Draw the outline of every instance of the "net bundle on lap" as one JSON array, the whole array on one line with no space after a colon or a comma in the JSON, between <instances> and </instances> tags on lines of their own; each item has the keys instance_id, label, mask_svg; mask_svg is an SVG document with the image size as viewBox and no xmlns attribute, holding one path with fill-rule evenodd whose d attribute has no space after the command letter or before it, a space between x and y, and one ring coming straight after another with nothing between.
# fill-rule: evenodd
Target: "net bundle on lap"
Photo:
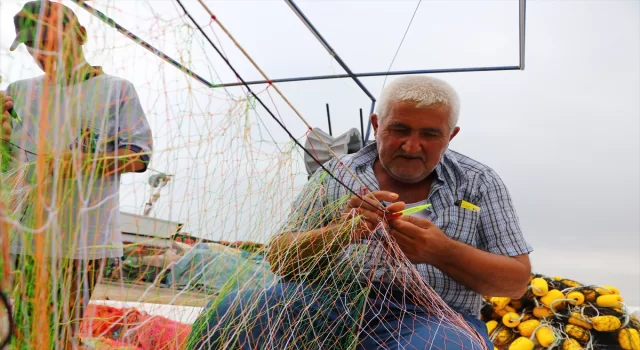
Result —
<instances>
[{"instance_id":1,"label":"net bundle on lap","mask_svg":"<svg viewBox=\"0 0 640 350\"><path fill-rule=\"evenodd\" d=\"M353 247L342 252L342 258L333 260L317 259L306 261L291 269L301 271L314 271L307 275L290 277L294 280L312 284L321 288L325 293L311 294L304 290L295 291L279 301L273 308L295 304L302 298L306 305L324 305L342 312L325 314L301 307L294 312L285 312L270 318L268 324L256 324L262 321L258 316L269 312L262 299L260 292L247 287L246 292L251 292L251 296L243 299L242 304L233 301L225 308L231 311L219 318L212 315L216 313L215 300L208 310L210 317L202 317L203 322L215 317L217 323L194 323L193 335L217 337L210 343L222 348L251 348L254 341L270 349L309 349L321 344L326 348L353 349L366 331L369 320L364 318L368 310L367 298L371 290L379 287L380 276L373 276L383 270L386 281L396 286L401 286L409 300L418 305L422 305L428 313L434 317L438 328L462 330L461 332L451 332L460 339L448 339L454 344L459 341L459 348L471 341L478 350L485 346L482 338L425 283L414 267L398 249L396 244L381 225L376 231L378 241L374 244ZM320 225L325 216L332 216L341 211L344 205L344 199L332 205L324 206L320 215L310 215L297 219L311 226ZM344 256L350 256L350 261L357 261L368 251L379 257L376 266L367 266L347 261ZM342 223L343 237L347 237L354 226L359 225L360 218L355 216L349 221ZM256 341L242 335L257 327L264 329L264 333L256 335L264 339ZM321 185L308 192L310 198L323 195L327 190ZM407 336L409 329L403 330L398 324L396 329L390 330L391 334ZM192 338L190 346L194 349L198 349L203 340ZM394 318L403 316L394 314L385 315L383 309L377 316ZM434 327L433 332L439 331Z\"/></svg>"}]
</instances>

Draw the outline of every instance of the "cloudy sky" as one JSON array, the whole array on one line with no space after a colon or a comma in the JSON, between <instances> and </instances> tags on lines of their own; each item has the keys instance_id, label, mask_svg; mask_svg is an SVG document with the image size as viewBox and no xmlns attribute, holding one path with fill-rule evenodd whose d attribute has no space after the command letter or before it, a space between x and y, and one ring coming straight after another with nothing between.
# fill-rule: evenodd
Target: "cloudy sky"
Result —
<instances>
[{"instance_id":1,"label":"cloudy sky","mask_svg":"<svg viewBox=\"0 0 640 350\"><path fill-rule=\"evenodd\" d=\"M631 0L530 1L527 7L526 70L520 71L438 74L456 87L462 98L461 132L450 147L495 168L509 187L528 240L536 250L532 256L534 270L554 275L565 275L588 283L617 285L631 304L640 305L640 2ZM300 152L293 150L285 133L262 108L247 112L241 88L211 89L191 79L81 10L77 10L80 20L88 28L90 38L85 50L90 62L134 82L153 128L156 151L151 168L175 175L175 180L165 189L153 215L184 222L187 231L214 239L250 239L262 241L274 230L306 176ZM422 1L417 8L418 1L307 1L299 1L299 6L354 72L387 71L416 7L417 12L391 69L396 70L518 65L518 1ZM208 6L271 78L344 73L283 1L206 1ZM173 0L101 0L89 3L214 84L237 80ZM359 126L358 110L369 111L370 100L350 79L281 84L277 85L311 126L326 129L325 103L330 103L334 135ZM7 52L14 35L11 18L25 1L5 0L0 2L0 71L3 89L8 82L41 74L24 49ZM195 0L183 0L186 7L246 81L262 78ZM274 91L259 85L252 87L294 135L303 142L307 127ZM151 191L146 182L151 173L124 176L122 190L122 210L140 213ZM368 89L377 97L386 79L362 78Z\"/></svg>"}]
</instances>

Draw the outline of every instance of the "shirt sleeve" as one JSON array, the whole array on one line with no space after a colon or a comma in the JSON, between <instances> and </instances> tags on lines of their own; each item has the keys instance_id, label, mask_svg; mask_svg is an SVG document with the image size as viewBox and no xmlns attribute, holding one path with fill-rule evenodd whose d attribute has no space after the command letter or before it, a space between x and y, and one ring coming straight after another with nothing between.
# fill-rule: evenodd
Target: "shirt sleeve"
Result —
<instances>
[{"instance_id":1,"label":"shirt sleeve","mask_svg":"<svg viewBox=\"0 0 640 350\"><path fill-rule=\"evenodd\" d=\"M330 201L329 187L331 177L320 167L310 178L293 202L292 211L283 227L279 233L294 232L304 232L320 228L329 224L335 218L341 207L340 200L336 202ZM338 161L331 160L325 164L325 168L331 170Z\"/></svg>"},{"instance_id":2,"label":"shirt sleeve","mask_svg":"<svg viewBox=\"0 0 640 350\"><path fill-rule=\"evenodd\" d=\"M116 149L128 149L141 154L140 158L144 162L145 166L140 172L145 172L150 161L150 155L153 149L152 131L140 102L139 98L134 86L128 81L124 86L118 112L116 117L117 123Z\"/></svg>"},{"instance_id":3,"label":"shirt sleeve","mask_svg":"<svg viewBox=\"0 0 640 350\"><path fill-rule=\"evenodd\" d=\"M533 251L532 247L529 244L524 238L514 206L510 195L505 185L502 180L495 171L489 170L485 175L481 189L482 197L478 205L480 206L480 240L486 250L492 253L509 256L513 256L527 254Z\"/></svg>"}]
</instances>

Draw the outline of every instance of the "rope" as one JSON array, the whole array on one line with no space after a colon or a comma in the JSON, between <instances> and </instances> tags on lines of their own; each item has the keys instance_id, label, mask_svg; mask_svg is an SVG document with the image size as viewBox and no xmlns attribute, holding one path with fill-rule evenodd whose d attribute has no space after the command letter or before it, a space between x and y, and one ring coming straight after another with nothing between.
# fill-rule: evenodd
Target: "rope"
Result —
<instances>
[{"instance_id":1,"label":"rope","mask_svg":"<svg viewBox=\"0 0 640 350\"><path fill-rule=\"evenodd\" d=\"M337 155L333 151L329 145L324 142L320 136L289 100L276 85L273 85L272 80L267 75L237 41L235 38L212 12L206 4L202 0L198 0L205 10L218 25L232 41L236 46L258 71L263 77L274 89L304 124L308 127L310 132L314 134L317 138L333 157L339 159ZM345 169L364 189L367 186L347 167ZM344 186L351 192L356 194L345 185L341 183ZM383 205L374 197L374 198L381 207ZM361 200L365 200L358 196Z\"/></svg>"},{"instance_id":2,"label":"rope","mask_svg":"<svg viewBox=\"0 0 640 350\"><path fill-rule=\"evenodd\" d=\"M263 102L238 73L230 62L207 35L199 24L195 20L186 9L180 0L175 0L185 13L209 43L225 62L228 66L249 92L256 100L282 128L294 142L297 145L302 148L304 152L314 159L316 163L336 181L356 197L382 212L386 213L383 205L376 199L378 205L373 204L366 200L352 189L342 182L305 148L291 133L288 129ZM254 66L263 76L266 80L270 81L266 75L257 65L253 60L222 25L206 6L200 1L213 20L220 25L223 30L236 45L241 50ZM269 86L273 86L276 91L291 108L309 129L309 131L313 133L320 139L320 137L313 129L310 125L278 88L274 85ZM347 171L362 187L367 188L348 167L344 167ZM321 141L331 154L336 158L338 157L327 144Z\"/></svg>"}]
</instances>

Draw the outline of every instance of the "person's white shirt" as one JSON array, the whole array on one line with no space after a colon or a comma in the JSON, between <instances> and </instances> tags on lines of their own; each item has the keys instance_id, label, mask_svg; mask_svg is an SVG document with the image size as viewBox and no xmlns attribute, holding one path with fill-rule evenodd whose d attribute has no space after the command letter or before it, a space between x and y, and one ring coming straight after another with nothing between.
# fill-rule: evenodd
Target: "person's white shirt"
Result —
<instances>
[{"instance_id":1,"label":"person's white shirt","mask_svg":"<svg viewBox=\"0 0 640 350\"><path fill-rule=\"evenodd\" d=\"M84 81L68 86L50 83L43 76L15 82L8 86L7 93L14 99L14 108L22 121L13 121L12 152L16 163L13 168L21 170L22 186L29 194L18 212L21 225L11 239L11 254L29 254L34 245L35 235L45 235L44 254L59 258L91 260L95 259L122 257L123 253L119 219L120 174L114 173L104 176L99 173L81 174L70 179L59 180L59 173L54 170L53 176L45 174L46 183L35 182L35 161L38 154L57 154L75 148L97 154L127 147L143 153L148 163L152 146L152 132L134 87L128 80L103 73ZM35 224L36 207L42 215L38 225ZM39 186L42 195L37 195Z\"/></svg>"}]
</instances>

